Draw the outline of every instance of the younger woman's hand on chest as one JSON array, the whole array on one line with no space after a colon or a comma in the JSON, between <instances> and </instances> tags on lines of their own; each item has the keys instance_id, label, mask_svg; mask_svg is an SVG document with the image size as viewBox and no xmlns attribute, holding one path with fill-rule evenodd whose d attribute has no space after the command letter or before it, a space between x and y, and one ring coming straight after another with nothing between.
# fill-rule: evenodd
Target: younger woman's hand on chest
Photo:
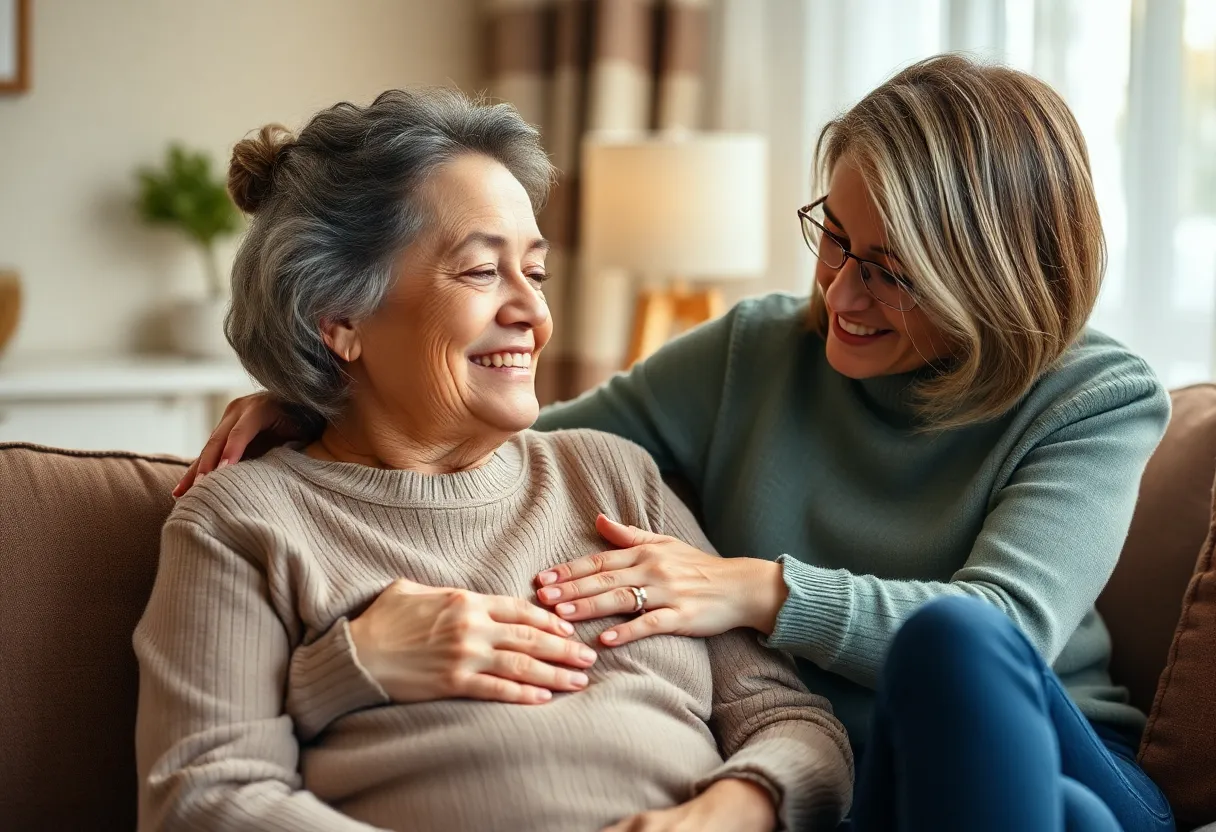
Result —
<instances>
[{"instance_id":1,"label":"younger woman's hand on chest","mask_svg":"<svg viewBox=\"0 0 1216 832\"><path fill-rule=\"evenodd\" d=\"M707 553L680 540L615 522L600 514L595 528L608 543L618 548L582 557L538 574L537 599L570 622L641 612L639 617L601 632L600 641L607 646L620 646L658 633L707 638L741 627L751 627L770 634L786 592L779 564L752 558L723 558ZM644 590L643 610L637 610L640 594L634 590Z\"/></svg>"}]
</instances>

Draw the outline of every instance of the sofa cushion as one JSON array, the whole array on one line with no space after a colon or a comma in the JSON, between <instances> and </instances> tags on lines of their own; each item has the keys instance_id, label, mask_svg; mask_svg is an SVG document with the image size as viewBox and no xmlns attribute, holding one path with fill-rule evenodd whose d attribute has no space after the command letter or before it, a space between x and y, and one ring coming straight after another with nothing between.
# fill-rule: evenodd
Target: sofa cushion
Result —
<instances>
[{"instance_id":1,"label":"sofa cushion","mask_svg":"<svg viewBox=\"0 0 1216 832\"><path fill-rule=\"evenodd\" d=\"M1137 507L1119 563L1097 604L1112 636L1111 672L1116 682L1128 688L1132 703L1147 714L1152 706L1160 675L1166 664L1185 593L1207 533L1211 516L1211 489L1216 470L1216 385L1202 384L1172 392L1173 413L1166 434L1148 464L1142 478Z\"/></svg>"},{"instance_id":2,"label":"sofa cushion","mask_svg":"<svg viewBox=\"0 0 1216 832\"><path fill-rule=\"evenodd\" d=\"M182 460L126 454L59 451L30 445L0 444L0 614L5 622L0 634L0 814L5 828L27 830L132 830L136 823L136 780L133 742L138 683L131 636L152 587L158 558L160 528L172 506L171 489L185 468Z\"/></svg>"},{"instance_id":3,"label":"sofa cushion","mask_svg":"<svg viewBox=\"0 0 1216 832\"><path fill-rule=\"evenodd\" d=\"M1170 650L1168 663L1162 675L1140 750L1140 761L1146 772L1162 787L1184 829L1197 824L1216 823L1216 556L1216 524L1214 520L1183 600L1182 611ZM1216 518L1215 501L1212 508Z\"/></svg>"}]
</instances>

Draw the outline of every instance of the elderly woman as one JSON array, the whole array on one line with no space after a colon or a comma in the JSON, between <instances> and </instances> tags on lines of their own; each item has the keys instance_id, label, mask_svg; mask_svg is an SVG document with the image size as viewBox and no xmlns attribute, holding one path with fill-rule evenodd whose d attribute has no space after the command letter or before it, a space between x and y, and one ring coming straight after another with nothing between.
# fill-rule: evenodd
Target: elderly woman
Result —
<instances>
[{"instance_id":1,"label":"elderly woman","mask_svg":"<svg viewBox=\"0 0 1216 832\"><path fill-rule=\"evenodd\" d=\"M591 649L610 620L571 624L529 602L535 574L603 546L591 525L598 512L711 549L688 512L664 485L650 456L628 441L589 430L546 435L527 431L538 415L532 370L553 329L542 291L547 246L533 219L552 177L536 133L508 106L478 106L451 92L392 92L365 108L342 104L316 115L296 140L274 127L236 145L229 177L234 198L255 217L235 263L228 336L252 375L322 429L311 444L276 449L259 461L217 471L180 501L165 526L157 582L134 639L141 669L137 746L141 829L407 830L521 830L678 829L755 831L834 823L850 800L852 761L845 732L787 663L741 630L704 640L667 636L608 651ZM427 627L402 627L401 615L422 610Z\"/></svg>"},{"instance_id":2,"label":"elderly woman","mask_svg":"<svg viewBox=\"0 0 1216 832\"><path fill-rule=\"evenodd\" d=\"M818 266L810 300L781 295L745 302L580 399L545 410L536 427L603 429L641 444L663 470L686 478L703 505L706 533L726 559L689 540L598 520L611 549L538 574L537 596L567 620L583 622L631 610L634 586L646 589L649 613L601 633L600 643L624 647L667 633L710 635L749 625L767 634L769 646L793 652L809 689L830 698L862 759L853 824L862 830L1172 830L1170 808L1134 760L1143 719L1107 674L1111 640L1093 604L1116 562L1134 507L1140 474L1165 427L1170 405L1159 381L1140 358L1086 326L1105 269L1103 239L1083 138L1064 102L1045 84L1023 73L945 55L907 68L826 127L817 152L820 197L797 213ZM234 405L197 463L200 472L240 458L252 435L285 421L273 398L253 397Z\"/></svg>"}]
</instances>

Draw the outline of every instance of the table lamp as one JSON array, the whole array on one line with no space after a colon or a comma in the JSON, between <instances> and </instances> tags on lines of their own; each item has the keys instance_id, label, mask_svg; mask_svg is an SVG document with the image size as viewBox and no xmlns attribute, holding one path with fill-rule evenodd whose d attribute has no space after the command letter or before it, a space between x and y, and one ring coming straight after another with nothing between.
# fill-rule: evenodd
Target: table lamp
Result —
<instances>
[{"instance_id":1,"label":"table lamp","mask_svg":"<svg viewBox=\"0 0 1216 832\"><path fill-rule=\"evenodd\" d=\"M706 133L630 140L590 137L584 146L582 190L583 251L589 277L604 268L620 268L646 278L646 283L637 296L626 367L648 355L670 338L674 327L687 328L715 317L724 311L721 292L711 285L693 289L692 282L757 277L765 270L767 259L767 150L764 138L756 135Z\"/></svg>"}]
</instances>

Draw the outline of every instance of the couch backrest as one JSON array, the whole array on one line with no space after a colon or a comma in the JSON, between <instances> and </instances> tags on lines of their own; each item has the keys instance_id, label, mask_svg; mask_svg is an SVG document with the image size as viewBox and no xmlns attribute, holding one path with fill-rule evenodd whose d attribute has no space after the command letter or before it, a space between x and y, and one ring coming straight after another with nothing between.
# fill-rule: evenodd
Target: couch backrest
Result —
<instances>
[{"instance_id":1,"label":"couch backrest","mask_svg":"<svg viewBox=\"0 0 1216 832\"><path fill-rule=\"evenodd\" d=\"M1113 645L1111 671L1117 682L1128 687L1132 702L1146 714L1150 711L1180 615L1182 599L1208 532L1212 509L1212 489L1216 471L1216 385L1202 384L1173 391L1173 413L1165 437L1148 464L1142 480L1136 512L1118 566L1097 604L1111 633Z\"/></svg>"},{"instance_id":2,"label":"couch backrest","mask_svg":"<svg viewBox=\"0 0 1216 832\"><path fill-rule=\"evenodd\" d=\"M185 468L180 460L113 453L82 453L8 444L0 446L0 685L0 828L15 830L133 830L136 826L134 732L138 679L131 637L151 589L157 562L160 527L172 507L171 488Z\"/></svg>"}]
</instances>

